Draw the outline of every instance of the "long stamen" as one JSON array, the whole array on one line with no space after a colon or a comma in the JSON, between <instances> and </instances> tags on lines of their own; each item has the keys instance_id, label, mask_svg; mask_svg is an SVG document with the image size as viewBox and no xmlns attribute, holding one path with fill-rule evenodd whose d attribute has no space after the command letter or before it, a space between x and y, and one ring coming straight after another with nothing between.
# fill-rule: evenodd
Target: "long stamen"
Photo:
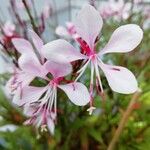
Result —
<instances>
[{"instance_id":1,"label":"long stamen","mask_svg":"<svg viewBox=\"0 0 150 150\"><path fill-rule=\"evenodd\" d=\"M48 105L47 108L47 112L51 112L50 108L49 110L50 106L53 96L53 90L49 93L49 97L47 101Z\"/></svg>"},{"instance_id":2,"label":"long stamen","mask_svg":"<svg viewBox=\"0 0 150 150\"><path fill-rule=\"evenodd\" d=\"M93 104L93 88L94 74L94 69L93 62L91 62L91 74L90 87L90 95L91 97L90 106L94 105Z\"/></svg>"},{"instance_id":3,"label":"long stamen","mask_svg":"<svg viewBox=\"0 0 150 150\"><path fill-rule=\"evenodd\" d=\"M56 112L56 108L54 103L56 103L56 93L55 95L56 91L56 87L55 86L53 87L50 86L47 92L44 97L45 98L45 102L43 103L44 107L43 110L44 108L43 113L43 118L42 116L43 120L42 118L43 122L41 127L41 131L47 131L46 125L47 126L45 123L46 123L47 117L49 114L50 112L50 116L51 115L53 104L54 106L55 114Z\"/></svg>"},{"instance_id":4,"label":"long stamen","mask_svg":"<svg viewBox=\"0 0 150 150\"><path fill-rule=\"evenodd\" d=\"M52 88L50 87L42 99L38 100L42 103L40 103L41 108L46 102L47 104L47 102L49 98L49 94L50 96L52 92Z\"/></svg>"},{"instance_id":5,"label":"long stamen","mask_svg":"<svg viewBox=\"0 0 150 150\"><path fill-rule=\"evenodd\" d=\"M97 57L97 65L98 63L97 69L99 65L99 68L103 63L99 57ZM103 91L103 87L102 89L102 92L100 94L103 100L105 100L105 96Z\"/></svg>"},{"instance_id":6,"label":"long stamen","mask_svg":"<svg viewBox=\"0 0 150 150\"><path fill-rule=\"evenodd\" d=\"M43 115L42 119L43 117L42 121L42 125L45 125L46 123L47 111L47 104L45 104L43 110Z\"/></svg>"},{"instance_id":7,"label":"long stamen","mask_svg":"<svg viewBox=\"0 0 150 150\"><path fill-rule=\"evenodd\" d=\"M102 60L98 57L97 58L98 61L97 62L100 66L100 63L103 64Z\"/></svg>"},{"instance_id":8,"label":"long stamen","mask_svg":"<svg viewBox=\"0 0 150 150\"><path fill-rule=\"evenodd\" d=\"M50 112L51 112L50 106L53 98L55 97L53 96L54 94L53 88L49 94L49 96L47 102L48 104L47 109L47 113Z\"/></svg>"},{"instance_id":9,"label":"long stamen","mask_svg":"<svg viewBox=\"0 0 150 150\"><path fill-rule=\"evenodd\" d=\"M43 98L42 98L38 100L39 106L36 110L33 117L30 119L34 121L30 122L32 123L38 127L38 128L40 127L41 128L41 132L45 131L46 133L47 129L47 121L48 117L52 117L50 118L54 121L57 111L56 106L57 108L57 88L55 84L48 84L50 85L46 87L47 89L47 90L44 95Z\"/></svg>"},{"instance_id":10,"label":"long stamen","mask_svg":"<svg viewBox=\"0 0 150 150\"><path fill-rule=\"evenodd\" d=\"M86 63L77 73L80 73L76 79L75 78L75 82L80 78L86 69L88 65L91 60L90 58Z\"/></svg>"},{"instance_id":11,"label":"long stamen","mask_svg":"<svg viewBox=\"0 0 150 150\"><path fill-rule=\"evenodd\" d=\"M91 79L90 84L94 85L93 84L94 78L94 67L92 61L91 63Z\"/></svg>"},{"instance_id":12,"label":"long stamen","mask_svg":"<svg viewBox=\"0 0 150 150\"><path fill-rule=\"evenodd\" d=\"M56 116L57 114L57 90L55 88L55 97L54 110Z\"/></svg>"},{"instance_id":13,"label":"long stamen","mask_svg":"<svg viewBox=\"0 0 150 150\"><path fill-rule=\"evenodd\" d=\"M39 107L38 112L42 111L40 110L43 109L43 104L44 106L44 110L46 110L46 113L52 112L52 108L54 105L54 110L56 114L57 109L56 108L57 102L56 104L57 99L56 101L57 95L57 91L56 87L52 87L50 85L48 90L42 99L38 100L42 103L40 103L40 109Z\"/></svg>"},{"instance_id":14,"label":"long stamen","mask_svg":"<svg viewBox=\"0 0 150 150\"><path fill-rule=\"evenodd\" d=\"M90 108L87 109L87 110L89 113L90 116L92 114L94 109L95 109L97 108L93 107L93 88L94 74L94 66L92 60L91 63L91 74L90 87L90 98L91 96L90 103Z\"/></svg>"},{"instance_id":15,"label":"long stamen","mask_svg":"<svg viewBox=\"0 0 150 150\"><path fill-rule=\"evenodd\" d=\"M90 58L84 65L82 68L77 71L77 73L79 73L83 71L84 69L85 71L85 69L89 63L90 62Z\"/></svg>"},{"instance_id":16,"label":"long stamen","mask_svg":"<svg viewBox=\"0 0 150 150\"><path fill-rule=\"evenodd\" d=\"M50 104L49 109L51 113L53 105L54 104L55 96L55 92L53 91L51 98L51 99L49 102Z\"/></svg>"},{"instance_id":17,"label":"long stamen","mask_svg":"<svg viewBox=\"0 0 150 150\"><path fill-rule=\"evenodd\" d=\"M98 66L97 60L95 60L94 67L95 65L96 78L97 76L99 87L100 85L101 93L103 93L103 89L100 76Z\"/></svg>"}]
</instances>

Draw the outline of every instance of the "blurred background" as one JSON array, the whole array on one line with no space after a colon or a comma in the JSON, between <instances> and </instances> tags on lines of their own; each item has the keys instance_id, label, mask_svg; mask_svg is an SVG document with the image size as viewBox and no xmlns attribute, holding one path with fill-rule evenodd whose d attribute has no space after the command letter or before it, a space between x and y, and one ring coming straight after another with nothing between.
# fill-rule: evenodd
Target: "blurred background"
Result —
<instances>
[{"instance_id":1,"label":"blurred background","mask_svg":"<svg viewBox=\"0 0 150 150\"><path fill-rule=\"evenodd\" d=\"M117 93L111 91L103 74L101 74L106 96L105 107L101 98L95 94L95 105L97 109L95 110L93 115L88 115L87 107L80 107L72 105L68 100L65 105L63 99L67 97L63 95L59 95L59 99L58 106L60 110L57 121L54 136L47 132L42 133L33 126L26 126L23 124L27 117L22 113L22 109L17 107L12 103L12 99L5 87L7 82L12 75L13 65L17 65L17 61L19 56L14 49L11 42L12 38L17 37L22 37L29 40L27 29L31 28L41 36L45 43L55 39L62 38L66 39L76 46L75 42L69 37L58 32L56 27L60 26L67 31L69 30L68 22L73 22L78 12L84 4L88 3L94 6L98 10L104 21L104 23L98 47L102 47L106 44L114 30L118 27L125 24L134 23L140 25L144 32L144 37L141 44L132 52L124 54L108 54L103 61L110 64L114 64L126 67L134 73L138 81L139 87L142 91L136 101L132 106L132 112L128 118L127 118L125 126L116 145L115 150L150 150L150 66L150 0L102 0L24 0L27 4L27 9L21 0L0 0L0 72L0 150L81 150L106 150L114 135L121 119L124 114L133 95L125 95ZM88 69L85 77L82 79L86 85L89 85L90 72Z\"/></svg>"}]
</instances>

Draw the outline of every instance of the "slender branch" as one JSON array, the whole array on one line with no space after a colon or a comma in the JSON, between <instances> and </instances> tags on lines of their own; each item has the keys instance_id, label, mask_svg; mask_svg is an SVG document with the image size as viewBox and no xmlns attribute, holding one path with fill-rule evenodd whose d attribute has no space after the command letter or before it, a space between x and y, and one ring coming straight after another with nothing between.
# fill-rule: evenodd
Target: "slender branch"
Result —
<instances>
[{"instance_id":1,"label":"slender branch","mask_svg":"<svg viewBox=\"0 0 150 150\"><path fill-rule=\"evenodd\" d=\"M34 13L34 17L37 18L38 18L37 12L36 9L34 0L31 0Z\"/></svg>"},{"instance_id":2,"label":"slender branch","mask_svg":"<svg viewBox=\"0 0 150 150\"><path fill-rule=\"evenodd\" d=\"M22 0L23 3L27 13L29 17L31 23L34 31L39 35L38 28L37 29L36 25L34 21L34 18L32 16L29 8L27 4L26 0Z\"/></svg>"},{"instance_id":3,"label":"slender branch","mask_svg":"<svg viewBox=\"0 0 150 150\"><path fill-rule=\"evenodd\" d=\"M139 89L137 92L136 91L132 98L126 110L123 115L122 119L121 119L118 127L109 145L107 150L114 150L116 144L122 132L124 127L125 127L125 125L127 122L129 117L133 110L133 105L137 100L137 99L139 96L141 92L140 91Z\"/></svg>"},{"instance_id":4,"label":"slender branch","mask_svg":"<svg viewBox=\"0 0 150 150\"><path fill-rule=\"evenodd\" d=\"M16 67L18 67L18 65L17 60L14 59L8 49L6 45L5 47L5 43L4 45L0 40L0 44L5 50L5 51L10 58L12 58L12 60Z\"/></svg>"},{"instance_id":5,"label":"slender branch","mask_svg":"<svg viewBox=\"0 0 150 150\"><path fill-rule=\"evenodd\" d=\"M12 11L14 14L17 20L21 27L24 27L24 24L20 17L16 11L16 7L15 4L16 6L15 1L11 0L10 0L10 4L11 4Z\"/></svg>"}]
</instances>

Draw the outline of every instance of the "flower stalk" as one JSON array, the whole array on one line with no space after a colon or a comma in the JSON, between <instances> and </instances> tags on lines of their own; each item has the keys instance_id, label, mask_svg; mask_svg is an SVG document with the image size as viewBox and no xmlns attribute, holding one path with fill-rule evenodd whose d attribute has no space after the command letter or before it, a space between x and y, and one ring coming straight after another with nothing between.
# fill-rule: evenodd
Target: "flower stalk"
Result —
<instances>
[{"instance_id":1,"label":"flower stalk","mask_svg":"<svg viewBox=\"0 0 150 150\"><path fill-rule=\"evenodd\" d=\"M132 98L126 110L123 115L122 119L121 119L118 127L109 145L107 150L114 150L115 148L116 143L117 143L122 132L126 124L126 123L128 120L134 108L133 107L134 104L137 100L141 92L139 89L137 92L136 91Z\"/></svg>"}]
</instances>

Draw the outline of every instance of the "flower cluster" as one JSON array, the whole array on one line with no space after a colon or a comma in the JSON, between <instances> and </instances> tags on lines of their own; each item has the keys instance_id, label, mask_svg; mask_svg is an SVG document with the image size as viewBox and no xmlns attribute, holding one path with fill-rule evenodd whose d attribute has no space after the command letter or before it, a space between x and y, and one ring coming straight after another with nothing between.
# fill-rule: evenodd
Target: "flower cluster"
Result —
<instances>
[{"instance_id":1,"label":"flower cluster","mask_svg":"<svg viewBox=\"0 0 150 150\"><path fill-rule=\"evenodd\" d=\"M103 21L98 11L92 5L85 5L80 11L77 16L75 22L71 23L67 23L67 29L61 27L57 28L56 33L64 37L74 39L79 46L79 50L63 39L55 40L45 44L35 32L29 29L29 32L32 42L22 38L13 38L12 41L13 45L20 54L18 62L18 67L15 67L13 76L10 79L7 84L7 88L13 97L13 102L24 109L24 113L30 118L24 124L32 124L41 128L42 132L48 129L53 135L57 114L57 101L58 89L59 89L66 93L71 102L79 106L83 106L89 103L90 105L89 112L91 115L95 108L93 103L94 97L94 93L95 87L98 94L103 98L104 91L100 75L100 68L105 75L109 85L113 91L120 93L127 94L133 93L138 89L138 85L134 75L126 68L119 66L110 65L106 64L102 61L105 54L110 53L125 53L134 50L140 43L143 37L143 32L138 25L132 24L123 25L115 30L105 47L97 51L96 47L103 24ZM90 83L90 87L87 88L83 83L79 82L88 67L90 68L91 72ZM37 86L32 82L36 80L41 81L43 85ZM78 63L79 65L76 72L74 73L73 63ZM70 79L65 77L69 75L74 77ZM11 30L15 29L11 27Z\"/></svg>"},{"instance_id":2,"label":"flower cluster","mask_svg":"<svg viewBox=\"0 0 150 150\"><path fill-rule=\"evenodd\" d=\"M123 19L127 19L128 18L130 14L129 15L131 8L131 4L130 2L126 3L125 4L124 0L116 0L118 1L112 0L110 0L106 2L102 5L101 4L99 9L101 16L105 19L112 17L113 17L117 20Z\"/></svg>"}]
</instances>

